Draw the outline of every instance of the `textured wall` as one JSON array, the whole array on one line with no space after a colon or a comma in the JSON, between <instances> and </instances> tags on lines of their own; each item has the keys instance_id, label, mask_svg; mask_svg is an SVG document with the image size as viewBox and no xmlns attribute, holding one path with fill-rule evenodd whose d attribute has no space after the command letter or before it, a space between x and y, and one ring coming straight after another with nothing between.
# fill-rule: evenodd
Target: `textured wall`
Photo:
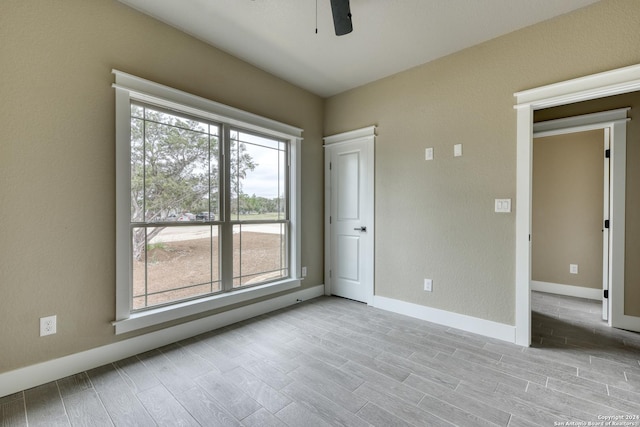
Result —
<instances>
[{"instance_id":1,"label":"textured wall","mask_svg":"<svg viewBox=\"0 0 640 427\"><path fill-rule=\"evenodd\" d=\"M513 93L519 91L633 64L640 63L640 2L632 0L606 0L575 12L532 26L393 76L329 98L325 110L325 134L332 134L375 124L379 127L376 147L376 294L383 296L508 324L515 323L515 214L497 214L493 212L495 198L516 198L516 118ZM435 147L435 160L428 162L423 160L425 147ZM433 278L433 293L422 291L423 278ZM453 144L463 143L463 157L453 158Z\"/></svg>"},{"instance_id":2,"label":"textured wall","mask_svg":"<svg viewBox=\"0 0 640 427\"><path fill-rule=\"evenodd\" d=\"M603 289L603 259L604 161L604 129L536 138L533 143L532 247L531 280L560 284ZM578 274L570 274L570 264L578 264Z\"/></svg>"},{"instance_id":3,"label":"textured wall","mask_svg":"<svg viewBox=\"0 0 640 427\"><path fill-rule=\"evenodd\" d=\"M302 192L302 262L310 272L303 286L323 284L323 228L322 128L323 100L113 0L28 0L3 0L0 4L0 120L3 126L0 135L0 321L0 372L103 345L132 335L115 337L111 323L115 314L115 151L113 68L305 129L304 130ZM58 334L40 339L38 318L54 314L58 315Z\"/></svg>"}]
</instances>

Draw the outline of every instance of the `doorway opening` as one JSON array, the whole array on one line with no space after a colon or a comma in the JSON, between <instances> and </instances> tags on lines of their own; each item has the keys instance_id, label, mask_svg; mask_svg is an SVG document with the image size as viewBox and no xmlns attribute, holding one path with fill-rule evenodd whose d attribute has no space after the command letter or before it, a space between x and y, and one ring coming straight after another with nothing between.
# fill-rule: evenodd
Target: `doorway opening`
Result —
<instances>
[{"instance_id":1,"label":"doorway opening","mask_svg":"<svg viewBox=\"0 0 640 427\"><path fill-rule=\"evenodd\" d=\"M516 343L525 346L531 345L531 267L532 199L533 121L534 111L639 91L640 87L640 65L626 67L516 93L517 129L516 268ZM613 205L610 220L612 226L610 233L613 268L609 270L609 299L610 303L609 320L612 327L634 330L640 330L640 317L632 310L625 312L624 250L625 232L625 219L624 198L615 195L624 195L626 190L626 164L621 156L613 156L611 162L611 185ZM622 120L612 119L612 153L622 153L626 151L626 145L617 143L618 136L626 142L626 118ZM622 203L622 208L615 206L615 199ZM624 243L616 246L615 241Z\"/></svg>"},{"instance_id":2,"label":"doorway opening","mask_svg":"<svg viewBox=\"0 0 640 427\"><path fill-rule=\"evenodd\" d=\"M625 196L616 191L617 204L612 202L611 175L611 137L614 130L612 120L625 121L628 108L613 111L535 123L533 129L531 268L531 290L601 301L601 319L609 321L610 301L608 297L610 276L613 266L612 236L610 232L610 220L614 208L623 209ZM618 156L624 157L624 151L619 151ZM616 241L619 246L624 243Z\"/></svg>"}]
</instances>

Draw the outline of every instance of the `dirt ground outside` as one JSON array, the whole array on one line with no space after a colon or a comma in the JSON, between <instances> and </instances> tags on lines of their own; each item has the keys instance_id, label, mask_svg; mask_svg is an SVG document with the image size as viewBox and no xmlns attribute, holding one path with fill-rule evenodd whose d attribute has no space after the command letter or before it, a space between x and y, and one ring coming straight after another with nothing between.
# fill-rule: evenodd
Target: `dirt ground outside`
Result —
<instances>
[{"instance_id":1,"label":"dirt ground outside","mask_svg":"<svg viewBox=\"0 0 640 427\"><path fill-rule=\"evenodd\" d=\"M204 238L156 243L149 245L147 249L146 281L145 281L145 260L133 261L133 308L138 309L221 291L219 265L218 236ZM233 257L234 287L254 284L287 276L286 247L284 236L279 234L248 232L234 234L234 253Z\"/></svg>"}]
</instances>

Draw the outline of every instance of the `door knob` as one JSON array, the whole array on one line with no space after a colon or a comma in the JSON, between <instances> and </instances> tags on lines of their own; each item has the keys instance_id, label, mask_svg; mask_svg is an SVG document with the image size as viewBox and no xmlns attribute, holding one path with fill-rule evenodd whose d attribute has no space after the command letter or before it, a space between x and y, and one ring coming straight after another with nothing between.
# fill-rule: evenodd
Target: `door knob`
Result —
<instances>
[{"instance_id":1,"label":"door knob","mask_svg":"<svg viewBox=\"0 0 640 427\"><path fill-rule=\"evenodd\" d=\"M355 232L356 231L366 232L367 230L366 226L362 226L358 228L354 228Z\"/></svg>"}]
</instances>

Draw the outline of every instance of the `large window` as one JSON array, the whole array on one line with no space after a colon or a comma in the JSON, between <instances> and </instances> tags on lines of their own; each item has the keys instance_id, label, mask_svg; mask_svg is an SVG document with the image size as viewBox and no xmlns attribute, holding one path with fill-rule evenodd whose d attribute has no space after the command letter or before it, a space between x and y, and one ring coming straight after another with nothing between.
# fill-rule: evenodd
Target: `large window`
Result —
<instances>
[{"instance_id":1,"label":"large window","mask_svg":"<svg viewBox=\"0 0 640 427\"><path fill-rule=\"evenodd\" d=\"M116 77L117 183L117 306L116 333L124 332L299 286L297 270L299 265L299 187L298 182L300 130L119 72L114 71Z\"/></svg>"}]
</instances>

